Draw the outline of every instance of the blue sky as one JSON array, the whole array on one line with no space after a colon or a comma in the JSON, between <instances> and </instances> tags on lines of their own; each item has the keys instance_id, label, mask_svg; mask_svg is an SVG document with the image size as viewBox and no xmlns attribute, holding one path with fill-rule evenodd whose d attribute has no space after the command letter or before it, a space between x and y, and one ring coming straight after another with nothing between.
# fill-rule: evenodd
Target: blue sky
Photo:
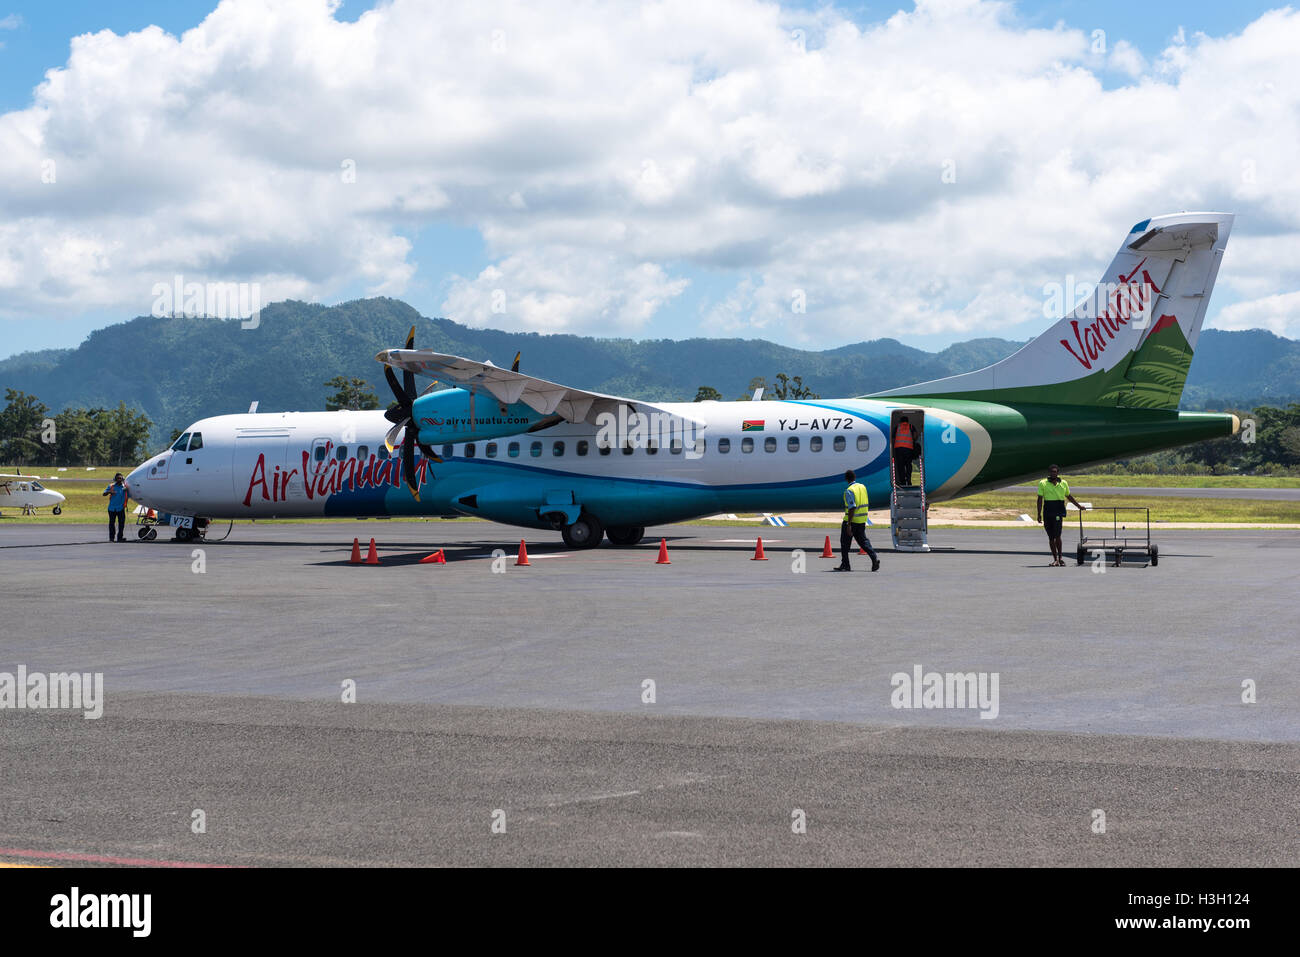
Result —
<instances>
[{"instance_id":1,"label":"blue sky","mask_svg":"<svg viewBox=\"0 0 1300 957\"><path fill-rule=\"evenodd\" d=\"M128 4L80 2L17 2L0 10L0 112L25 109L32 103L32 92L48 69L65 65L72 36L107 29L122 35L154 23L176 36L201 22L214 6L211 2L141 0ZM1139 5L1113 0L1083 3L1072 0L1015 3L1015 23L1025 28L1050 28L1059 22L1086 32L1104 28L1111 43L1125 39L1149 61L1155 60L1181 26L1188 36L1200 30L1216 37L1240 31L1273 5L1261 3L1152 3ZM406 259L416 267L399 296L427 315L440 315L457 277L473 277L507 253L503 250L494 258L477 225L454 213L421 226L393 226L393 233L411 240L412 248ZM761 283L760 271L712 267L691 256L665 257L660 263L672 279L689 279L689 286L658 309L652 321L631 333L639 338L734 334L793 341L788 331L753 325L729 333L719 326L701 326L701 316L721 306L747 278ZM115 305L61 311L57 320L47 316L1 319L0 357L29 349L74 345L92 329L131 317L131 310ZM932 349L985 333L1027 339L1044 324L1033 315L1024 323L992 329L980 328L886 332L913 345ZM865 324L859 331L843 322L803 344L827 348L880 334ZM340 301L365 295L370 284L363 277L344 277L320 290L322 302ZM878 23L899 8L891 4L846 4L835 8L859 25ZM340 20L354 20L371 5L349 0L336 14ZM1214 309L1242 300L1242 292L1219 288ZM1101 76L1107 88L1128 82L1124 76L1108 73ZM822 4L791 4L791 8L817 12ZM1100 254L1115 248L1109 240Z\"/></svg>"}]
</instances>

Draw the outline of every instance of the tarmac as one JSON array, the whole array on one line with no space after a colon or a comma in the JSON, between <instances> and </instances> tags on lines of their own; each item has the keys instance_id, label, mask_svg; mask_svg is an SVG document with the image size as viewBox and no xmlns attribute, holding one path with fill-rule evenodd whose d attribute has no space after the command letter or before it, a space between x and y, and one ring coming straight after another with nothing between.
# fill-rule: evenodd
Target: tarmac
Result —
<instances>
[{"instance_id":1,"label":"tarmac","mask_svg":"<svg viewBox=\"0 0 1300 957\"><path fill-rule=\"evenodd\" d=\"M4 783L0 805L0 862L429 865L643 864L878 865L1290 865L1300 863L1300 687L1295 652L1300 536L1288 531L1161 530L1158 567L1049 566L1041 528L949 529L930 537L952 551L883 554L880 573L856 554L854 574L832 574L819 552L826 529L681 526L655 530L639 548L567 551L555 535L471 522L357 522L237 525L226 542L101 543L98 526L13 526L0 531L6 585L0 672L103 672L104 716L87 721L80 711L0 709ZM985 701L930 700L898 690L916 671L983 675ZM352 538L377 538L380 566L349 565ZM515 565L520 534L527 536L531 565ZM752 561L755 533L763 534L767 562ZM656 564L659 536L666 538L671 565ZM441 546L447 565L418 563Z\"/></svg>"}]
</instances>

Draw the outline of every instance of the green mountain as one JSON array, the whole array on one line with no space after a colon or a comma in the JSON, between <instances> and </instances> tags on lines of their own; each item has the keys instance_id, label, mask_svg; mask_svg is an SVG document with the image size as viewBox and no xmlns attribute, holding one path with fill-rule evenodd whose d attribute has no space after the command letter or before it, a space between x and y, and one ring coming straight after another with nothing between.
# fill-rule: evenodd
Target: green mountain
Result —
<instances>
[{"instance_id":1,"label":"green mountain","mask_svg":"<svg viewBox=\"0 0 1300 957\"><path fill-rule=\"evenodd\" d=\"M805 385L825 397L856 395L981 368L1015 351L1023 343L979 338L930 353L885 338L818 352L793 349L758 339L635 340L481 330L444 319L427 319L399 300L375 297L329 307L290 300L264 307L259 327L244 330L238 320L141 317L95 331L76 349L32 351L0 361L0 386L34 394L55 412L69 406L114 407L121 400L146 412L154 422L153 445L163 442L172 431L204 416L244 411L257 399L260 411L321 410L329 391L323 383L339 374L368 380L386 405L389 397L375 353L402 344L409 327L416 325L417 346L507 364L522 350L521 368L530 374L593 390L659 400L691 400L700 385L713 386L729 399L747 392L752 377L763 376L770 385L778 372L802 376ZM1223 332L1208 330L1201 337L1182 404L1184 408L1286 401L1300 397L1300 343L1261 331Z\"/></svg>"}]
</instances>

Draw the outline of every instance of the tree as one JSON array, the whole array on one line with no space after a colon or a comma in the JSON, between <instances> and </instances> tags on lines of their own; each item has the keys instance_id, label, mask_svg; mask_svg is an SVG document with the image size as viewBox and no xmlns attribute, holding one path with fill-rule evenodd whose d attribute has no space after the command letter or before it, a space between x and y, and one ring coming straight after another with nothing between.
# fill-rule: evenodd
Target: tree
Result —
<instances>
[{"instance_id":1,"label":"tree","mask_svg":"<svg viewBox=\"0 0 1300 957\"><path fill-rule=\"evenodd\" d=\"M719 391L709 386L699 386L694 402L709 401L721 401L723 397Z\"/></svg>"},{"instance_id":2,"label":"tree","mask_svg":"<svg viewBox=\"0 0 1300 957\"><path fill-rule=\"evenodd\" d=\"M359 378L340 375L334 377L325 383L326 387L337 390L326 402L326 409L330 411L347 410L373 410L379 408L378 398L367 381Z\"/></svg>"},{"instance_id":3,"label":"tree","mask_svg":"<svg viewBox=\"0 0 1300 957\"><path fill-rule=\"evenodd\" d=\"M18 390L7 388L5 397L7 405L0 413L0 459L9 464L44 464L53 454L49 446L42 442L43 423L48 416L48 409L38 398Z\"/></svg>"},{"instance_id":4,"label":"tree","mask_svg":"<svg viewBox=\"0 0 1300 957\"><path fill-rule=\"evenodd\" d=\"M107 415L106 410L100 409L90 410L78 408L67 409L55 416L56 431L55 464L64 465L79 465L100 464L110 461L102 417Z\"/></svg>"},{"instance_id":5,"label":"tree","mask_svg":"<svg viewBox=\"0 0 1300 957\"><path fill-rule=\"evenodd\" d=\"M124 402L120 401L118 407L112 410L95 409L91 413L100 424L108 462L115 465L136 463L143 456L152 422L144 413L127 408Z\"/></svg>"},{"instance_id":6,"label":"tree","mask_svg":"<svg viewBox=\"0 0 1300 957\"><path fill-rule=\"evenodd\" d=\"M817 394L813 393L810 388L803 387L802 376L796 376L792 379L782 372L776 375L777 384L773 386L772 391L776 398L781 400L790 399L816 399L821 397Z\"/></svg>"}]
</instances>

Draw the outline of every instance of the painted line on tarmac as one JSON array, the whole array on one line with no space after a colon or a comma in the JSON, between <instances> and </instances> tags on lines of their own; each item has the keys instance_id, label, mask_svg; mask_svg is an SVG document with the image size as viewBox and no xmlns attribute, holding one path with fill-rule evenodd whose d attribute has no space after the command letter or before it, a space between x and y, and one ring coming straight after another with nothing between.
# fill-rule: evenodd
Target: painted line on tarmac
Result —
<instances>
[{"instance_id":1,"label":"painted line on tarmac","mask_svg":"<svg viewBox=\"0 0 1300 957\"><path fill-rule=\"evenodd\" d=\"M0 858L7 857L25 858L43 861L61 861L83 863L95 863L122 866L188 868L227 868L232 866L206 863L140 858L131 858L69 852L46 851L6 848L0 848ZM36 865L6 863L0 866L21 867L42 866Z\"/></svg>"}]
</instances>

